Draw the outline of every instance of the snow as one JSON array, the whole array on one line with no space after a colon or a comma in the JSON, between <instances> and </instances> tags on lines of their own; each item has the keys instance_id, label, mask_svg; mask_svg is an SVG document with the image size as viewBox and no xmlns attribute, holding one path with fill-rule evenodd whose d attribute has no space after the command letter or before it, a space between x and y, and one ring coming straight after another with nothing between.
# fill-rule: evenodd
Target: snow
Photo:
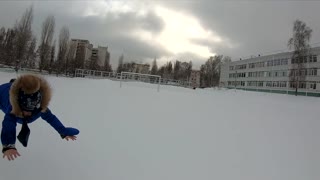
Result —
<instances>
[{"instance_id":1,"label":"snow","mask_svg":"<svg viewBox=\"0 0 320 180\"><path fill-rule=\"evenodd\" d=\"M20 143L16 144L22 157L10 162L5 159L0 159L0 180L32 179L61 180L92 180L96 179L117 180L297 180L318 180L320 176L320 139L320 123L319 116L320 98L274 94L228 90L199 89L195 90L171 86L161 86L158 93L156 85L134 82L123 83L121 89L118 81L69 78L59 78L52 76L46 76L53 88L53 97L50 108L65 125L81 129L77 141L73 142L62 140L55 130L45 122L40 119L29 125L31 132L28 147L24 148ZM17 76L13 73L0 72L0 84L7 82ZM1 111L0 120L5 115ZM17 125L18 132L22 125Z\"/></svg>"}]
</instances>

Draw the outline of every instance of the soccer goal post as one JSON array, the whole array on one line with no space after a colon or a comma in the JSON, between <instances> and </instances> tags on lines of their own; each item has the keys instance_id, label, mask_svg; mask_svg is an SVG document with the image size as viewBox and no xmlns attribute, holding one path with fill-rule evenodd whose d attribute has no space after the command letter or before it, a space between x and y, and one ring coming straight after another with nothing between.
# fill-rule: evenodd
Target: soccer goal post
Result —
<instances>
[{"instance_id":1,"label":"soccer goal post","mask_svg":"<svg viewBox=\"0 0 320 180\"><path fill-rule=\"evenodd\" d=\"M120 81L120 89L122 86L123 81L135 81L144 82L148 83L157 84L157 89L158 93L160 89L161 77L162 76L157 75L145 74L129 72L121 72Z\"/></svg>"}]
</instances>

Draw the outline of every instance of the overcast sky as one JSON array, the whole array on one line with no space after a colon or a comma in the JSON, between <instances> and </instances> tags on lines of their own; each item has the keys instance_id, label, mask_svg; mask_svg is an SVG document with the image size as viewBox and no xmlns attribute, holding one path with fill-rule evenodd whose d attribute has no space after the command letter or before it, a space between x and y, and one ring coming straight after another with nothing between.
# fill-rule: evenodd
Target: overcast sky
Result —
<instances>
[{"instance_id":1,"label":"overcast sky","mask_svg":"<svg viewBox=\"0 0 320 180\"><path fill-rule=\"evenodd\" d=\"M0 26L12 27L17 19L19 19L27 7L33 4L34 10L33 32L39 37L43 20L49 15L54 15L56 20L56 27L55 32L57 36L62 26L67 25L70 30L71 38L87 39L95 46L109 46L113 68L116 68L119 57L123 52L126 61L145 62L150 62L156 57L159 64L178 59L182 61L188 61L192 60L195 68L202 64L212 55L219 54L231 57L233 61L259 54L268 54L280 51L287 51L287 41L292 35L293 20L299 19L303 21L313 30L311 44L320 46L320 31L320 1L264 0L246 0L167 0L136 0L118 1L102 0L81 1L73 0L65 1L61 0L41 1L2 1L0 3Z\"/></svg>"}]
</instances>

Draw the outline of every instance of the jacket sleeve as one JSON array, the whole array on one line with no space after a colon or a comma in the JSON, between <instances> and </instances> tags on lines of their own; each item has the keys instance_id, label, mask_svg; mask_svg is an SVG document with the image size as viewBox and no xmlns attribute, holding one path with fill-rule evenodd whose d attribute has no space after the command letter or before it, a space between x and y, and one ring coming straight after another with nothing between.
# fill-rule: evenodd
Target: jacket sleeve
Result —
<instances>
[{"instance_id":1,"label":"jacket sleeve","mask_svg":"<svg viewBox=\"0 0 320 180\"><path fill-rule=\"evenodd\" d=\"M41 113L41 118L43 119L51 125L60 135L64 135L65 133L65 129L66 129L65 127L55 115L53 114L52 113L49 108L45 111L47 112Z\"/></svg>"},{"instance_id":2,"label":"jacket sleeve","mask_svg":"<svg viewBox=\"0 0 320 180\"><path fill-rule=\"evenodd\" d=\"M3 123L2 121L1 139L2 144L4 149L8 148L9 149L15 148L16 136L16 128L17 120L15 116L9 113L7 113L4 118Z\"/></svg>"}]
</instances>

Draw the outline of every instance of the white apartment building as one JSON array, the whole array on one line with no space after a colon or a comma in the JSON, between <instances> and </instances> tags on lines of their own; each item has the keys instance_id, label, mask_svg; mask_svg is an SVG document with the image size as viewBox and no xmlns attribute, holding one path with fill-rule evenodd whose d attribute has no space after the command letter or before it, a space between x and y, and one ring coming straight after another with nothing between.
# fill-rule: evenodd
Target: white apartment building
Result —
<instances>
[{"instance_id":1,"label":"white apartment building","mask_svg":"<svg viewBox=\"0 0 320 180\"><path fill-rule=\"evenodd\" d=\"M97 48L93 48L92 51L92 55L91 59L94 60L96 60L98 65L101 67L103 67L105 64L108 59L109 61L110 55L110 53L108 51L108 47L97 46L99 47Z\"/></svg>"},{"instance_id":2,"label":"white apartment building","mask_svg":"<svg viewBox=\"0 0 320 180\"><path fill-rule=\"evenodd\" d=\"M259 56L223 64L221 68L220 81L220 85L223 87L255 91L270 92L289 94L294 94L295 90L295 83L290 82L290 74L294 68L295 62L292 58L292 51L263 56ZM310 50L310 56L304 58L304 69L302 73L305 75L305 79L299 83L298 87L299 87L298 91L300 95L316 96L320 96L320 47L315 47Z\"/></svg>"}]
</instances>

